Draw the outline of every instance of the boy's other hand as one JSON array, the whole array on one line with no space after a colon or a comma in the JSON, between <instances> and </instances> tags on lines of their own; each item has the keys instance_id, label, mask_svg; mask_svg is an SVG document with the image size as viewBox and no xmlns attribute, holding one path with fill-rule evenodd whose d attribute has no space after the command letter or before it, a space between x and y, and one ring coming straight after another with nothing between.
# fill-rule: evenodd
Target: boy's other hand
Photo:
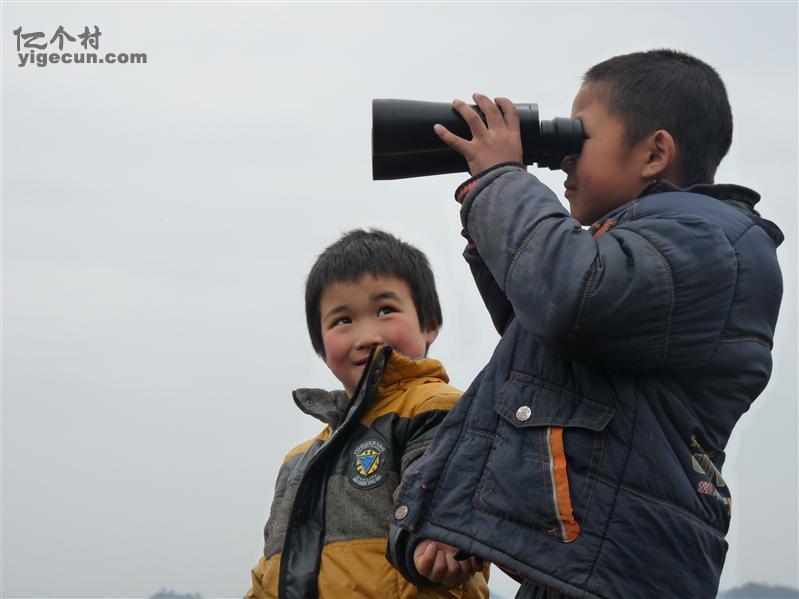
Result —
<instances>
[{"instance_id":1,"label":"boy's other hand","mask_svg":"<svg viewBox=\"0 0 799 599\"><path fill-rule=\"evenodd\" d=\"M497 164L508 162L522 162L523 156L518 111L509 99L501 97L492 102L489 98L476 92L472 97L487 119L485 124L474 109L461 100L453 100L453 107L469 125L473 139L467 140L456 135L439 124L434 125L434 131L446 144L465 157L471 174L475 175Z\"/></svg>"},{"instance_id":2,"label":"boy's other hand","mask_svg":"<svg viewBox=\"0 0 799 599\"><path fill-rule=\"evenodd\" d=\"M436 541L425 539L418 544L414 551L414 564L418 572L423 576L434 582L439 583L446 587L450 587L465 583L473 574L482 570L482 560L473 556L461 561L454 559L459 550L455 547Z\"/></svg>"}]
</instances>

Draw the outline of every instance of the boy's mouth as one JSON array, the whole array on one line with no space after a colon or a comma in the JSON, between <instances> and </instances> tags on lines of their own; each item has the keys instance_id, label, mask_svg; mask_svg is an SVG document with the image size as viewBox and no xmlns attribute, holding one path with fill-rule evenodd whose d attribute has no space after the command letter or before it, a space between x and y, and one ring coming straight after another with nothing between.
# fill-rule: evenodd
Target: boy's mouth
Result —
<instances>
[{"instance_id":1,"label":"boy's mouth","mask_svg":"<svg viewBox=\"0 0 799 599\"><path fill-rule=\"evenodd\" d=\"M564 183L565 191L564 195L568 199L570 199L572 195L573 196L576 191L576 187L575 186L570 184Z\"/></svg>"}]
</instances>

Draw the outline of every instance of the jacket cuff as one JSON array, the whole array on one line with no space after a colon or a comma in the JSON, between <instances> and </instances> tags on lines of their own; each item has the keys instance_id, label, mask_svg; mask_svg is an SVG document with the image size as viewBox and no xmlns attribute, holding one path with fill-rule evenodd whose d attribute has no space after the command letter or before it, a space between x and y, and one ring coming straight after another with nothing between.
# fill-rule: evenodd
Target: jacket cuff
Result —
<instances>
[{"instance_id":1,"label":"jacket cuff","mask_svg":"<svg viewBox=\"0 0 799 599\"><path fill-rule=\"evenodd\" d=\"M485 175L496 169L509 166L524 168L524 165L519 162L511 161L509 162L499 163L475 175L460 185L455 192L455 198L458 203L461 203L466 195L478 182Z\"/></svg>"},{"instance_id":2,"label":"jacket cuff","mask_svg":"<svg viewBox=\"0 0 799 599\"><path fill-rule=\"evenodd\" d=\"M476 198L484 188L488 186L492 181L506 173L521 170L526 172L523 164L511 162L496 165L474 177L460 186L456 194L463 190L463 196L460 198L461 208L460 214L465 238L470 239L471 235L468 231L468 227L469 213Z\"/></svg>"},{"instance_id":3,"label":"jacket cuff","mask_svg":"<svg viewBox=\"0 0 799 599\"><path fill-rule=\"evenodd\" d=\"M387 545L386 557L393 567L399 571L401 575L413 584L420 588L427 588L440 586L423 576L416 569L413 558L414 550L421 540L419 536L399 527L392 525L389 533L389 537Z\"/></svg>"}]
</instances>

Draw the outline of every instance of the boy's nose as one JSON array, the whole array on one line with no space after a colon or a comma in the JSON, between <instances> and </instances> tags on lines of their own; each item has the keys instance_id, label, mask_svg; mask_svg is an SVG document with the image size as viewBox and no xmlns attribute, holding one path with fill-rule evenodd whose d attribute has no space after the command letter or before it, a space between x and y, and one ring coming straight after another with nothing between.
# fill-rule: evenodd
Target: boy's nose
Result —
<instances>
[{"instance_id":1,"label":"boy's nose","mask_svg":"<svg viewBox=\"0 0 799 599\"><path fill-rule=\"evenodd\" d=\"M381 345L384 341L383 336L377 331L365 331L359 336L358 345L358 349L363 350L368 350L371 346L376 345Z\"/></svg>"},{"instance_id":2,"label":"boy's nose","mask_svg":"<svg viewBox=\"0 0 799 599\"><path fill-rule=\"evenodd\" d=\"M561 170L562 170L568 174L573 171L576 161L578 155L569 155L563 158L560 165Z\"/></svg>"}]
</instances>

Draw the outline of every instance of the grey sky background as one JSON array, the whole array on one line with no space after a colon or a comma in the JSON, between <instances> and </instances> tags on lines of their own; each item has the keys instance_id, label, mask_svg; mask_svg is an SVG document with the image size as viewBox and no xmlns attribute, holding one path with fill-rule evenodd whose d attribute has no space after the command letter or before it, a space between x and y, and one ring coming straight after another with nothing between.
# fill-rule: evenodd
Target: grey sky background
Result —
<instances>
[{"instance_id":1,"label":"grey sky background","mask_svg":"<svg viewBox=\"0 0 799 599\"><path fill-rule=\"evenodd\" d=\"M316 255L347 229L376 225L420 246L432 260L444 311L444 329L430 352L448 367L453 383L464 389L487 360L497 339L460 255L463 244L453 190L466 176L456 175L373 183L370 162L371 98L387 97L446 101L478 91L538 103L542 117L567 116L584 70L610 55L669 46L693 53L717 68L727 85L735 120L734 141L716 179L750 186L762 193L761 213L781 225L787 239L779 251L786 289L775 343L773 380L732 434L724 473L736 501L722 589L751 581L797 585L797 3L228 4L194 3L3 3L0 27L2 114L2 597L144 597L164 586L221 597L242 595L262 548L262 532L278 466L288 448L317 433L321 425L295 408L289 393L298 386L336 387L336 381L312 350L304 324L303 280ZM101 52L147 52L148 64L17 66L15 27L52 35L60 24L73 35L98 25ZM562 197L562 172L535 172ZM493 588L511 596L515 585L497 575Z\"/></svg>"}]
</instances>

